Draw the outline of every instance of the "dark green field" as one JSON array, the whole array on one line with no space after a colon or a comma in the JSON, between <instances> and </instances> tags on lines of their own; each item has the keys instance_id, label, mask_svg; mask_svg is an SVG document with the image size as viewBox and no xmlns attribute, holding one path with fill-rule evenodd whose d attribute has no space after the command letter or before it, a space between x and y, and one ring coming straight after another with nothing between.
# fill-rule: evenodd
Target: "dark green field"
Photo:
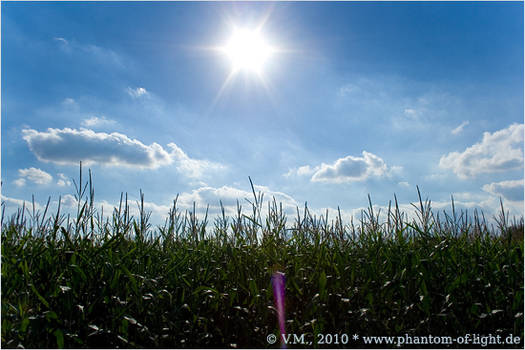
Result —
<instances>
[{"instance_id":1,"label":"dark green field","mask_svg":"<svg viewBox=\"0 0 525 350\"><path fill-rule=\"evenodd\" d=\"M262 202L262 196L256 195L248 214L238 213L236 217L197 218L194 212L179 212L175 203L163 227L151 227L144 211L137 217L130 217L128 203L121 199L121 207L106 221L94 210L92 187L87 185L76 193L81 199L76 217L70 219L59 213L34 213L28 209L2 221L2 347L54 348L141 347L153 348L206 347L277 348L280 344L268 345L268 334L279 335L271 283L272 272L279 270L286 274L286 329L288 334L303 334L312 345L295 344L288 347L365 347L362 336L427 336L500 335L503 340L510 334L521 337L521 344L499 346L523 348L523 220L511 222L501 213L493 230L477 212L472 218L458 214L438 217L430 208L430 202L420 200L416 220L409 220L393 205L384 222L369 208L358 223L343 225L341 218L313 217L305 207L295 217L287 218L275 202ZM349 335L347 343L315 344L319 334ZM265 216L260 213L268 204L269 210ZM482 347L455 344L450 347ZM374 347L396 347L392 345L370 345ZM355 333L360 339L352 340Z\"/></svg>"}]
</instances>

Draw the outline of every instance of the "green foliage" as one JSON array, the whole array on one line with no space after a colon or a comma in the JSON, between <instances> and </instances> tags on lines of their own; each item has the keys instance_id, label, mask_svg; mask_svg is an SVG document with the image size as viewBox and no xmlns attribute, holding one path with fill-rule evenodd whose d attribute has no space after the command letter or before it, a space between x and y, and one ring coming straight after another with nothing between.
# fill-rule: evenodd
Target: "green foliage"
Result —
<instances>
[{"instance_id":1,"label":"green foliage","mask_svg":"<svg viewBox=\"0 0 525 350\"><path fill-rule=\"evenodd\" d=\"M237 217L229 218L223 213L210 228L206 215L200 220L195 211L180 213L175 201L163 226L153 229L144 208L142 192L138 218L131 217L126 195L108 220L93 209L94 192L90 177L85 185L80 181L77 187L78 210L75 218L57 214L46 219L46 212L27 214L25 207L5 222L2 215L2 338L1 347L61 348L134 347L162 348L185 347L268 347L265 336L278 330L270 280L272 272L278 269L286 274L286 325L288 333L341 333L371 335L432 335L459 336L467 333L523 335L523 235L523 221L510 224L504 214L498 218L498 232L490 231L486 222L475 215L471 222L455 213L441 220L430 211L430 201L420 202L416 220L409 221L397 207L387 213L387 222L381 223L371 204L358 226L344 225L340 215L330 222L327 215L319 217L311 214L306 206L290 226L276 201L269 201L267 216L262 218L263 196L254 192L251 215L243 215L239 204Z\"/></svg>"}]
</instances>

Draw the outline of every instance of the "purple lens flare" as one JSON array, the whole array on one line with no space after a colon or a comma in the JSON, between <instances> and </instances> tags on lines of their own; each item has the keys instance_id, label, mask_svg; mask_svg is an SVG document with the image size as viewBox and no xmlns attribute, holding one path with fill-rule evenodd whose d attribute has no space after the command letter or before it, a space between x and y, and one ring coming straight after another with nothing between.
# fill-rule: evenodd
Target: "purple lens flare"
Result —
<instances>
[{"instance_id":1,"label":"purple lens flare","mask_svg":"<svg viewBox=\"0 0 525 350\"><path fill-rule=\"evenodd\" d=\"M273 273L271 280L272 284L274 297L274 303L277 310L278 319L280 332L281 344L282 349L286 347L283 341L283 337L286 333L285 328L285 274L279 271Z\"/></svg>"}]
</instances>

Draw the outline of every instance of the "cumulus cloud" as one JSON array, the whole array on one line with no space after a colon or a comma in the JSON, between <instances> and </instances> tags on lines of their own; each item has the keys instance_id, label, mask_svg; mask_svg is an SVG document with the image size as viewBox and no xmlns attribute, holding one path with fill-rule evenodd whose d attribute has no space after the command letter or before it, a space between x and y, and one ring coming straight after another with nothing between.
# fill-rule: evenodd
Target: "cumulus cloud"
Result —
<instances>
[{"instance_id":1,"label":"cumulus cloud","mask_svg":"<svg viewBox=\"0 0 525 350\"><path fill-rule=\"evenodd\" d=\"M500 172L519 169L523 167L523 158L524 124L513 124L506 128L492 133L488 132L484 132L482 141L471 146L462 152L452 152L440 158L439 166L444 169L450 169L459 177L463 179L469 178L481 173L485 173Z\"/></svg>"},{"instance_id":2,"label":"cumulus cloud","mask_svg":"<svg viewBox=\"0 0 525 350\"><path fill-rule=\"evenodd\" d=\"M294 169L290 169L284 176L288 177L293 176L311 176L311 181L316 182L339 183L361 181L371 177L377 177L388 176L394 173L398 173L403 169L397 166L389 168L382 158L369 152L363 151L361 156L348 156L341 158L330 164L323 163L314 167L307 165Z\"/></svg>"},{"instance_id":3,"label":"cumulus cloud","mask_svg":"<svg viewBox=\"0 0 525 350\"><path fill-rule=\"evenodd\" d=\"M463 131L464 127L468 125L469 123L469 121L464 121L458 126L452 130L451 129L451 134L456 135L460 134Z\"/></svg>"},{"instance_id":4,"label":"cumulus cloud","mask_svg":"<svg viewBox=\"0 0 525 350\"><path fill-rule=\"evenodd\" d=\"M19 177L14 183L18 186L23 186L29 181L39 185L44 185L48 184L53 180L52 176L43 170L32 167L25 169L18 169Z\"/></svg>"},{"instance_id":5,"label":"cumulus cloud","mask_svg":"<svg viewBox=\"0 0 525 350\"><path fill-rule=\"evenodd\" d=\"M330 182L337 183L357 181L361 181L372 176L380 176L386 173L387 167L384 161L379 157L369 152L363 151L361 157L348 156L337 160L334 164L327 164L323 163L310 179L315 182Z\"/></svg>"},{"instance_id":6,"label":"cumulus cloud","mask_svg":"<svg viewBox=\"0 0 525 350\"><path fill-rule=\"evenodd\" d=\"M61 197L61 205L67 208L73 208L77 207L78 202L74 196L70 194L67 194Z\"/></svg>"},{"instance_id":7,"label":"cumulus cloud","mask_svg":"<svg viewBox=\"0 0 525 350\"><path fill-rule=\"evenodd\" d=\"M487 184L482 187L484 191L497 196L501 196L508 200L513 201L523 201L524 197L524 180L522 179L520 180L514 180L498 182Z\"/></svg>"},{"instance_id":8,"label":"cumulus cloud","mask_svg":"<svg viewBox=\"0 0 525 350\"><path fill-rule=\"evenodd\" d=\"M146 96L150 94L149 93L145 88L140 87L134 88L128 87L126 90L126 91L130 96L134 98L138 98L142 96Z\"/></svg>"},{"instance_id":9,"label":"cumulus cloud","mask_svg":"<svg viewBox=\"0 0 525 350\"><path fill-rule=\"evenodd\" d=\"M168 150L156 143L146 145L121 133L110 133L98 132L88 129L73 129L69 128L59 129L48 128L47 131L40 132L32 129L23 129L23 138L27 143L30 149L40 161L49 162L61 165L77 165L79 161L83 161L86 165L97 164L112 166L121 166L145 169L153 169L175 163L178 170L191 177L201 176L205 170L214 170L222 168L222 166L205 160L192 159L174 143L168 144Z\"/></svg>"},{"instance_id":10,"label":"cumulus cloud","mask_svg":"<svg viewBox=\"0 0 525 350\"><path fill-rule=\"evenodd\" d=\"M70 179L65 176L64 174L60 173L59 172L58 177L57 185L62 187L65 186L71 186L72 183Z\"/></svg>"},{"instance_id":11,"label":"cumulus cloud","mask_svg":"<svg viewBox=\"0 0 525 350\"><path fill-rule=\"evenodd\" d=\"M99 117L95 116L92 116L92 117L84 119L81 123L82 126L87 127L95 127L114 126L116 123L116 121L107 118L103 116Z\"/></svg>"},{"instance_id":12,"label":"cumulus cloud","mask_svg":"<svg viewBox=\"0 0 525 350\"><path fill-rule=\"evenodd\" d=\"M137 166L147 168L152 168L171 163L170 154L159 145L155 143L148 146L137 140L129 138L125 135L118 133L98 133L88 129L77 130L68 128L58 129L49 128L47 131L41 132L31 129L22 130L24 140L28 143L30 150L36 155L39 160L64 165L68 164L75 165L81 160L87 163L95 163L111 165Z\"/></svg>"}]
</instances>

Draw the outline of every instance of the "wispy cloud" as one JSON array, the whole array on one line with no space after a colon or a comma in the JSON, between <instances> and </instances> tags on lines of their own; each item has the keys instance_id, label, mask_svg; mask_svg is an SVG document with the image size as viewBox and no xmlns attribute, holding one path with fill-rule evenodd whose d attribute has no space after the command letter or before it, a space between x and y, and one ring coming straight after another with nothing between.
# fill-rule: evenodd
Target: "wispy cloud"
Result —
<instances>
[{"instance_id":1,"label":"wispy cloud","mask_svg":"<svg viewBox=\"0 0 525 350\"><path fill-rule=\"evenodd\" d=\"M456 135L461 134L464 128L464 127L468 125L469 123L469 121L464 121L457 127L452 130L451 129L451 134Z\"/></svg>"},{"instance_id":2,"label":"wispy cloud","mask_svg":"<svg viewBox=\"0 0 525 350\"><path fill-rule=\"evenodd\" d=\"M283 175L288 177L293 176L311 176L311 182L340 183L362 181L372 177L378 177L387 176L394 172L396 173L400 171L402 167L388 167L383 159L372 153L363 151L361 156L348 156L341 158L330 164L323 163L320 165L312 167L308 165L293 169Z\"/></svg>"},{"instance_id":3,"label":"wispy cloud","mask_svg":"<svg viewBox=\"0 0 525 350\"><path fill-rule=\"evenodd\" d=\"M524 201L524 183L523 179L519 180L514 180L497 182L484 185L482 188L484 191L497 196L502 196L506 199L512 201Z\"/></svg>"},{"instance_id":4,"label":"wispy cloud","mask_svg":"<svg viewBox=\"0 0 525 350\"><path fill-rule=\"evenodd\" d=\"M70 44L68 40L62 37L54 37L53 39L58 45L60 49L61 50L66 53L69 54L71 54L73 49Z\"/></svg>"},{"instance_id":5,"label":"wispy cloud","mask_svg":"<svg viewBox=\"0 0 525 350\"><path fill-rule=\"evenodd\" d=\"M42 132L32 129L23 129L23 138L27 143L30 149L40 161L49 162L62 165L78 165L78 161L83 161L86 165L97 164L111 166L121 166L148 169L153 169L175 163L178 169L185 175L191 177L201 176L205 170L216 170L222 168L221 165L204 160L192 159L174 143L169 143L166 149L156 143L146 145L121 133L110 133L98 132L88 129L73 129L69 128L59 129L50 128Z\"/></svg>"},{"instance_id":6,"label":"wispy cloud","mask_svg":"<svg viewBox=\"0 0 525 350\"><path fill-rule=\"evenodd\" d=\"M60 42L62 44L67 45L69 44L68 40L64 39L66 38L60 37L54 37L53 39L56 41Z\"/></svg>"},{"instance_id":7,"label":"wispy cloud","mask_svg":"<svg viewBox=\"0 0 525 350\"><path fill-rule=\"evenodd\" d=\"M69 98L65 98L62 102L62 106L69 108L77 108L78 106L77 101L76 103L75 99L71 98L67 97Z\"/></svg>"},{"instance_id":8,"label":"wispy cloud","mask_svg":"<svg viewBox=\"0 0 525 350\"><path fill-rule=\"evenodd\" d=\"M105 127L114 126L118 123L116 121L109 119L108 119L104 116L99 117L95 116L92 116L92 117L84 119L81 123L81 125L87 127L87 128L94 127L102 127L107 126Z\"/></svg>"},{"instance_id":9,"label":"wispy cloud","mask_svg":"<svg viewBox=\"0 0 525 350\"><path fill-rule=\"evenodd\" d=\"M84 45L80 46L81 51L82 51L91 55L101 62L110 63L116 66L123 67L125 66L123 57L111 49L95 45Z\"/></svg>"},{"instance_id":10,"label":"wispy cloud","mask_svg":"<svg viewBox=\"0 0 525 350\"><path fill-rule=\"evenodd\" d=\"M53 177L49 174L43 170L32 167L25 169L18 169L19 177L14 183L20 187L25 185L29 181L36 184L41 185L45 185L51 183Z\"/></svg>"},{"instance_id":11,"label":"wispy cloud","mask_svg":"<svg viewBox=\"0 0 525 350\"><path fill-rule=\"evenodd\" d=\"M418 118L419 113L416 109L410 108L405 108L404 110L404 114L407 118L415 120L419 119Z\"/></svg>"},{"instance_id":12,"label":"wispy cloud","mask_svg":"<svg viewBox=\"0 0 525 350\"><path fill-rule=\"evenodd\" d=\"M65 53L69 55L81 54L82 55L88 55L93 61L93 59L99 62L99 63L112 64L119 67L123 67L125 66L123 57L112 49L107 48L92 44L79 43L75 40L69 40L63 37L54 37L53 40L57 42L61 50Z\"/></svg>"},{"instance_id":13,"label":"wispy cloud","mask_svg":"<svg viewBox=\"0 0 525 350\"><path fill-rule=\"evenodd\" d=\"M127 93L133 98L137 98L144 97L149 95L149 93L145 88L141 87L134 88L128 87L126 90Z\"/></svg>"},{"instance_id":14,"label":"wispy cloud","mask_svg":"<svg viewBox=\"0 0 525 350\"><path fill-rule=\"evenodd\" d=\"M344 97L349 96L360 91L360 90L359 86L356 85L351 83L349 83L340 87L337 93L338 96L340 97Z\"/></svg>"},{"instance_id":15,"label":"wispy cloud","mask_svg":"<svg viewBox=\"0 0 525 350\"><path fill-rule=\"evenodd\" d=\"M488 132L484 132L482 141L469 147L462 152L452 152L440 158L439 166L444 169L450 169L460 178L465 179L476 176L477 174L486 173L501 172L523 168L523 158L524 124L513 124L506 128L492 133Z\"/></svg>"}]
</instances>

